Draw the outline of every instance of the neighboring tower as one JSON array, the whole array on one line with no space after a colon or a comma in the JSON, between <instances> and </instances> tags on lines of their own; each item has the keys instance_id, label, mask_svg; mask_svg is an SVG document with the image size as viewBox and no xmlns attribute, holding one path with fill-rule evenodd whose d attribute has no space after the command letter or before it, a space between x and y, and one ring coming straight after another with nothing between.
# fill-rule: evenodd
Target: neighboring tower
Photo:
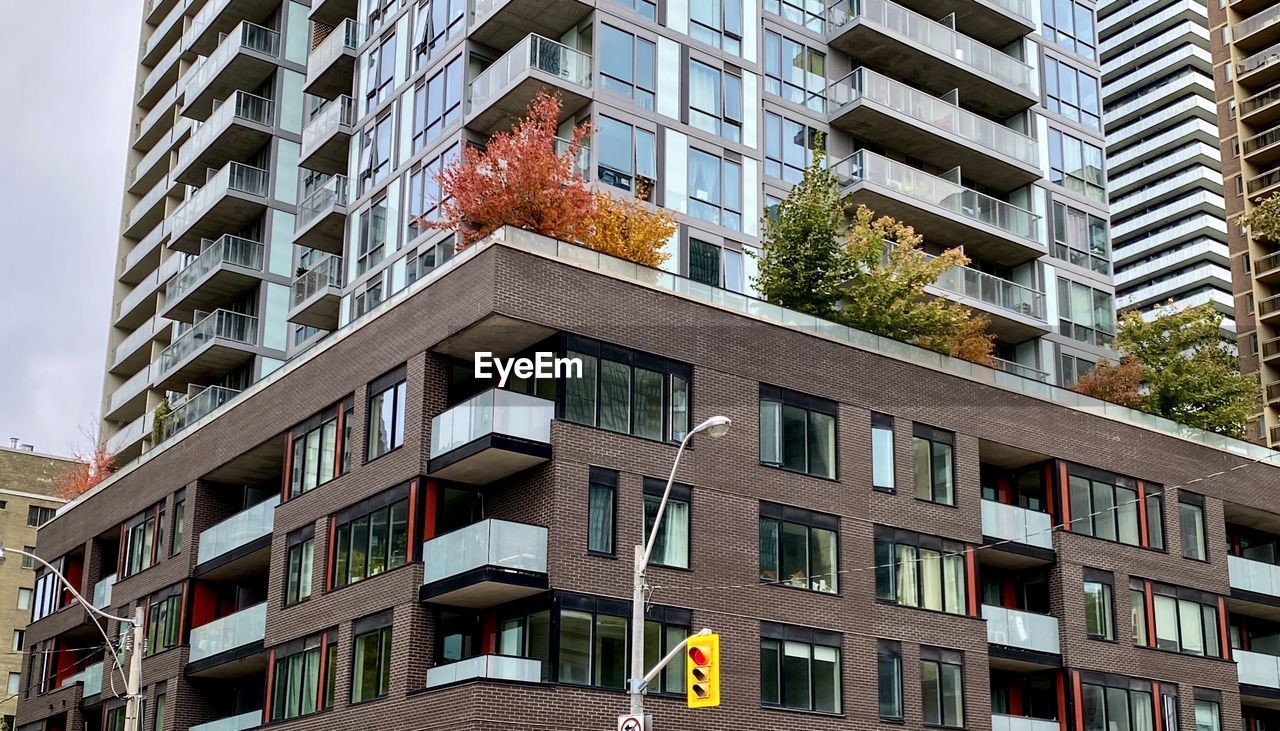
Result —
<instances>
[{"instance_id":1,"label":"neighboring tower","mask_svg":"<svg viewBox=\"0 0 1280 731\"><path fill-rule=\"evenodd\" d=\"M18 439L11 439L12 446L0 448L0 543L32 553L36 544L37 527L52 517L55 510L67 501L58 496L57 479L74 463L68 459L34 452L32 446L20 444ZM0 699L0 713L6 729L13 729L23 657L23 632L30 620L35 590L36 566L32 559L15 557L0 564L0 644L0 676L6 684Z\"/></svg>"},{"instance_id":2,"label":"neighboring tower","mask_svg":"<svg viewBox=\"0 0 1280 731\"><path fill-rule=\"evenodd\" d=\"M1225 211L1206 6L1198 0L1156 0L1152 2L1105 0L1098 9L1104 76L1103 90L1117 308L1151 314L1172 300L1178 308L1211 303L1224 315L1223 336L1236 341Z\"/></svg>"},{"instance_id":3,"label":"neighboring tower","mask_svg":"<svg viewBox=\"0 0 1280 731\"><path fill-rule=\"evenodd\" d=\"M1262 387L1262 403L1255 427L1259 441L1275 446L1280 443L1280 245L1276 242L1248 236L1238 221L1255 203L1280 191L1280 91L1280 5L1259 0L1210 3L1209 12L1225 197L1241 369L1244 373L1257 373Z\"/></svg>"}]
</instances>

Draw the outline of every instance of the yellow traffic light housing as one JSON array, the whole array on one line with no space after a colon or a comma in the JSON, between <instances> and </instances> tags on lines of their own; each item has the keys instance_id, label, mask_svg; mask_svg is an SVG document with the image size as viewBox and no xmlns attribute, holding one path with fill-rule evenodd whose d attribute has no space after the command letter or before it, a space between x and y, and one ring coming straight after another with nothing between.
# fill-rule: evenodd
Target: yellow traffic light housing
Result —
<instances>
[{"instance_id":1,"label":"yellow traffic light housing","mask_svg":"<svg viewBox=\"0 0 1280 731\"><path fill-rule=\"evenodd\" d=\"M716 707L720 705L719 635L713 634L699 634L689 638L687 645L686 677L687 683L687 704L689 708L701 708Z\"/></svg>"}]
</instances>

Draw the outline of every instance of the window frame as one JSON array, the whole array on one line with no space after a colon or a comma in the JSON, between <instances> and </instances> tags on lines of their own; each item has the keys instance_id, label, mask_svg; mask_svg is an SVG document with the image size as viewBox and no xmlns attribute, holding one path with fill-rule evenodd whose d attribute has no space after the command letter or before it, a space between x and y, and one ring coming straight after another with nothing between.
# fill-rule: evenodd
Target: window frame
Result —
<instances>
[{"instance_id":1,"label":"window frame","mask_svg":"<svg viewBox=\"0 0 1280 731\"><path fill-rule=\"evenodd\" d=\"M918 423L913 423L913 477L915 496L916 500L952 507L956 506L957 481L955 433ZM939 458L938 451L940 447L948 455L947 472L947 482L940 497L936 476L938 465L934 462ZM922 486L920 482L920 446L926 446L925 458L928 464L928 473L930 477L930 484L926 486L928 497L922 496Z\"/></svg>"},{"instance_id":2,"label":"window frame","mask_svg":"<svg viewBox=\"0 0 1280 731\"><path fill-rule=\"evenodd\" d=\"M407 374L405 366L401 366L371 382L366 389L366 409L365 460L366 464L398 450L404 445L406 420ZM373 438L373 419L381 415L381 409L376 414L373 409L374 400L391 393L391 437L386 449L375 454Z\"/></svg>"},{"instance_id":3,"label":"window frame","mask_svg":"<svg viewBox=\"0 0 1280 731\"><path fill-rule=\"evenodd\" d=\"M185 583L178 583L147 596L144 626L147 643L146 657L151 657L183 644L185 617L184 597L185 593Z\"/></svg>"},{"instance_id":4,"label":"window frame","mask_svg":"<svg viewBox=\"0 0 1280 731\"><path fill-rule=\"evenodd\" d=\"M764 93L808 109L821 115L826 113L827 54L802 41L764 27L761 37L762 58L760 62L762 69L762 89ZM783 71L796 69L795 59L802 56L804 62L800 72L804 77L805 87L801 88L789 79ZM791 59L787 59L788 44L799 48L799 56L793 55ZM821 59L822 72L820 76L812 70L814 62ZM819 81L822 88L809 90L808 83Z\"/></svg>"},{"instance_id":5,"label":"window frame","mask_svg":"<svg viewBox=\"0 0 1280 731\"><path fill-rule=\"evenodd\" d=\"M877 642L878 717L882 719L893 721L902 721L904 717L904 688L901 644L897 641L881 639ZM894 669L894 676L889 679L895 686L892 690L895 696L893 702L896 707L896 712L885 713L885 707L886 677L884 663L890 661Z\"/></svg>"},{"instance_id":6,"label":"window frame","mask_svg":"<svg viewBox=\"0 0 1280 731\"><path fill-rule=\"evenodd\" d=\"M589 466L588 471L588 506L586 523L588 532L587 553L594 556L616 557L617 545L618 486L619 471L595 466ZM607 550L596 546L592 516L596 513L593 507L597 494L597 490L608 491L608 521Z\"/></svg>"},{"instance_id":7,"label":"window frame","mask_svg":"<svg viewBox=\"0 0 1280 731\"><path fill-rule=\"evenodd\" d=\"M943 728L963 728L965 724L966 708L964 693L964 673L963 652L927 646L922 646L920 653L920 670L922 709L922 722L925 726ZM938 682L936 702L939 716L935 722L925 717L926 699L926 692L924 680L925 674L924 667L929 664L937 665L936 677ZM947 718L945 679L944 668L955 668L960 686L954 695L960 700L959 718L950 723Z\"/></svg>"},{"instance_id":8,"label":"window frame","mask_svg":"<svg viewBox=\"0 0 1280 731\"><path fill-rule=\"evenodd\" d=\"M286 539L286 552L284 586L282 606L289 607L308 600L315 592L314 580L315 566L314 524L289 533ZM303 571L306 562L305 554L310 545L311 557L311 570L309 574ZM299 557L295 571L294 563L295 551ZM305 586L305 595L302 593Z\"/></svg>"},{"instance_id":9,"label":"window frame","mask_svg":"<svg viewBox=\"0 0 1280 731\"><path fill-rule=\"evenodd\" d=\"M896 494L896 441L893 416L872 411L871 418L872 469L872 490ZM887 465L879 465L878 457L882 454L883 440L885 433L888 437ZM881 482L880 477L887 471L887 484Z\"/></svg>"},{"instance_id":10,"label":"window frame","mask_svg":"<svg viewBox=\"0 0 1280 731\"><path fill-rule=\"evenodd\" d=\"M839 404L832 400L762 383L759 388L760 426L759 465L833 481L840 481ZM786 440L786 425L785 412L787 408L803 410L804 414L805 433L804 438L804 470L789 466L785 448ZM830 417L831 446L829 475L815 471L811 450L812 432L814 428L814 415ZM765 403L778 403L775 421L776 433L766 435ZM772 437L773 443L772 451L776 451L777 461L766 460L766 436Z\"/></svg>"},{"instance_id":11,"label":"window frame","mask_svg":"<svg viewBox=\"0 0 1280 731\"><path fill-rule=\"evenodd\" d=\"M972 570L966 558L969 554L965 543L882 525L875 525L874 530L876 602L961 616L971 616L968 582ZM924 566L925 559L920 557L921 550L933 551L938 557L938 607L926 606L928 588L924 570L914 568L914 604L900 593L900 565ZM960 569L960 580L954 583L959 594L951 599L956 611L948 610L947 570L954 571L957 559ZM900 556L913 553L914 557L906 555L907 561L900 560ZM949 568L947 558L954 561ZM900 547L912 550L900 551Z\"/></svg>"},{"instance_id":12,"label":"window frame","mask_svg":"<svg viewBox=\"0 0 1280 731\"><path fill-rule=\"evenodd\" d=\"M1182 556L1187 559L1208 563L1210 560L1205 496L1179 489L1178 494L1180 536L1182 545ZM1198 549L1193 556L1188 551L1188 522L1189 514L1194 523L1191 528L1199 527Z\"/></svg>"},{"instance_id":13,"label":"window frame","mask_svg":"<svg viewBox=\"0 0 1280 731\"><path fill-rule=\"evenodd\" d=\"M661 526L655 535L649 565L682 570L692 570L693 556L691 541L693 536L692 486L673 482L662 517ZM660 557L658 547L668 520L673 520L672 503L684 504L685 508L684 524L685 540L685 564L667 563L665 551ZM646 541L652 529L649 505L653 504L655 517L658 504L661 500L666 488L666 480L645 477L643 483L643 533ZM668 548L664 542L663 547Z\"/></svg>"},{"instance_id":14,"label":"window frame","mask_svg":"<svg viewBox=\"0 0 1280 731\"><path fill-rule=\"evenodd\" d=\"M414 563L416 556L414 536L417 522L412 512L413 494L412 483L404 483L369 498L330 516L330 559L327 569L326 585L329 591L359 583ZM393 565L396 528L396 507L404 505L404 555L401 562ZM375 531L374 518L383 519L382 567L374 572L373 545ZM355 529L363 529L362 567L359 572L354 571L352 559L356 554L355 547ZM344 569L340 581L339 568Z\"/></svg>"},{"instance_id":15,"label":"window frame","mask_svg":"<svg viewBox=\"0 0 1280 731\"><path fill-rule=\"evenodd\" d=\"M652 441L679 444L692 428L693 398L693 367L685 363L600 341L569 335L562 341L561 352L564 357L577 357L583 360L583 379L562 380L557 389L557 418L577 424ZM641 401L638 397L636 373L640 371L659 374L662 378L662 415L661 438L657 439L637 431L637 415ZM628 369L627 430L617 430L603 424L605 387L602 376L604 362L613 363ZM682 414L676 400L678 383L682 385L684 397ZM588 407L591 411L590 421L583 420L576 411ZM677 413L681 415L684 424L678 424ZM571 391L575 386L583 388L581 392ZM581 403L570 400L577 397L584 399ZM591 384L582 386L589 379Z\"/></svg>"},{"instance_id":16,"label":"window frame","mask_svg":"<svg viewBox=\"0 0 1280 731\"><path fill-rule=\"evenodd\" d=\"M760 553L760 579L763 583L831 595L840 595L840 579L839 520L837 516L765 501L761 501L759 508ZM805 533L805 568L800 584L792 583L794 576L783 577L785 573L783 539L786 525L802 528ZM814 574L814 531L822 531L830 534L832 563L829 588L815 587L815 583L822 583L821 574ZM771 579L767 574L765 564L766 523L773 525L775 554L772 558L775 574Z\"/></svg>"},{"instance_id":17,"label":"window frame","mask_svg":"<svg viewBox=\"0 0 1280 731\"><path fill-rule=\"evenodd\" d=\"M336 479L344 474L342 457L345 446L346 417L348 410L354 405L354 396L349 397L295 426L290 433L290 449L288 482L284 500L293 500ZM325 449L326 430L332 429L332 452L326 478ZM315 434L316 444L315 454L317 462L314 466L310 464L309 454L311 445L307 441Z\"/></svg>"},{"instance_id":18,"label":"window frame","mask_svg":"<svg viewBox=\"0 0 1280 731\"><path fill-rule=\"evenodd\" d=\"M836 632L763 621L760 623L761 675L761 689L760 702L762 707L834 715L843 714L845 706L843 699L845 685L843 675L843 634ZM807 645L809 652L807 707L787 705L786 673L783 660L787 644ZM835 705L832 710L818 709L816 701L817 675L814 671L814 650L819 647L835 651L835 696L831 699ZM771 703L766 697L764 674L765 670L764 654L767 645L773 645L776 649L778 675L776 684L777 700Z\"/></svg>"},{"instance_id":19,"label":"window frame","mask_svg":"<svg viewBox=\"0 0 1280 731\"><path fill-rule=\"evenodd\" d=\"M1116 641L1116 631L1114 589L1114 580L1111 573L1085 567L1082 588L1084 602L1085 630L1086 638L1111 642ZM1105 622L1102 633L1092 632L1089 627L1090 621L1090 585L1098 587L1098 592L1101 598L1103 615L1098 621Z\"/></svg>"},{"instance_id":20,"label":"window frame","mask_svg":"<svg viewBox=\"0 0 1280 731\"><path fill-rule=\"evenodd\" d=\"M271 697L266 700L269 722L285 721L309 716L331 707L333 700L333 681L336 676L335 658L338 633L336 628L294 640L274 649L274 661L269 668L272 685ZM308 684L308 655L315 652L315 676L316 696L310 700L305 692ZM289 687L289 667L295 662L301 666L297 676L300 686L295 689ZM289 697L294 692L297 696L297 713L291 715L287 713ZM283 700L286 713L278 713ZM310 710L306 710L308 699L313 704ZM283 665L286 672L279 671Z\"/></svg>"},{"instance_id":21,"label":"window frame","mask_svg":"<svg viewBox=\"0 0 1280 731\"><path fill-rule=\"evenodd\" d=\"M350 705L354 706L375 701L387 697L390 692L394 636L392 622L393 616L390 610L358 620L354 623L351 647L351 672ZM356 696L361 690L361 674L362 662L365 658L360 655L360 640L376 635L375 684L374 694L370 696ZM388 654L383 656L384 651Z\"/></svg>"}]
</instances>

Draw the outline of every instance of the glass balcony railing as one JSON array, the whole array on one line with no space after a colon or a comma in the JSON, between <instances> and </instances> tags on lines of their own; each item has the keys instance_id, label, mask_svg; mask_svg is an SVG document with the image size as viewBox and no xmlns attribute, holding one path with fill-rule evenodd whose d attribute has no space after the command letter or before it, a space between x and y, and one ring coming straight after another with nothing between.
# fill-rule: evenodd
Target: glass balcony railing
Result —
<instances>
[{"instance_id":1,"label":"glass balcony railing","mask_svg":"<svg viewBox=\"0 0 1280 731\"><path fill-rule=\"evenodd\" d=\"M354 123L354 102L350 96L343 95L325 105L311 117L303 131L303 149L308 150L314 147L319 141L327 138L343 126L351 127Z\"/></svg>"},{"instance_id":2,"label":"glass balcony railing","mask_svg":"<svg viewBox=\"0 0 1280 731\"><path fill-rule=\"evenodd\" d=\"M148 298L155 296L161 282L159 270L154 270L140 282L121 299L117 306L116 316L119 318L130 312Z\"/></svg>"},{"instance_id":3,"label":"glass balcony railing","mask_svg":"<svg viewBox=\"0 0 1280 731\"><path fill-rule=\"evenodd\" d=\"M188 426L195 423L238 395L241 391L219 386L210 386L194 395L189 397L173 408L163 423L163 438L167 439Z\"/></svg>"},{"instance_id":4,"label":"glass balcony railing","mask_svg":"<svg viewBox=\"0 0 1280 731\"><path fill-rule=\"evenodd\" d=\"M190 648L189 661L194 662L264 639L265 633L266 602L264 602L192 629L190 633Z\"/></svg>"},{"instance_id":5,"label":"glass balcony railing","mask_svg":"<svg viewBox=\"0 0 1280 731\"><path fill-rule=\"evenodd\" d=\"M591 55L535 34L531 34L523 39L514 47L473 79L470 85L469 109L474 110L487 106L499 97L504 90L522 74L531 71L537 71L560 79L564 82L587 88L591 85Z\"/></svg>"},{"instance_id":6,"label":"glass balcony railing","mask_svg":"<svg viewBox=\"0 0 1280 731\"><path fill-rule=\"evenodd\" d=\"M170 326L170 321L153 316L136 329L112 351L112 365L117 365L143 345L148 342L161 331Z\"/></svg>"},{"instance_id":7,"label":"glass balcony railing","mask_svg":"<svg viewBox=\"0 0 1280 731\"><path fill-rule=\"evenodd\" d=\"M490 566L516 571L547 573L547 531L545 527L492 519L488 519L427 541L423 545L424 567L424 584L430 584L479 568Z\"/></svg>"},{"instance_id":8,"label":"glass balcony railing","mask_svg":"<svg viewBox=\"0 0 1280 731\"><path fill-rule=\"evenodd\" d=\"M1057 720L1052 720L1001 714L992 714L992 731L1059 731L1060 725Z\"/></svg>"},{"instance_id":9,"label":"glass balcony railing","mask_svg":"<svg viewBox=\"0 0 1280 731\"><path fill-rule=\"evenodd\" d=\"M1276 168L1249 180L1247 186L1248 192L1252 194L1267 189L1280 183L1280 168Z\"/></svg>"},{"instance_id":10,"label":"glass balcony railing","mask_svg":"<svg viewBox=\"0 0 1280 731\"><path fill-rule=\"evenodd\" d=\"M231 265L254 270L261 270L263 266L264 246L258 242L228 234L215 241L166 284L166 301L172 303L189 294L203 278L206 274L223 265Z\"/></svg>"},{"instance_id":11,"label":"glass balcony railing","mask_svg":"<svg viewBox=\"0 0 1280 731\"><path fill-rule=\"evenodd\" d=\"M169 189L169 176L165 175L131 208L125 220L125 228L131 228L135 225L165 197Z\"/></svg>"},{"instance_id":12,"label":"glass balcony railing","mask_svg":"<svg viewBox=\"0 0 1280 731\"><path fill-rule=\"evenodd\" d=\"M189 48L196 38L204 34L212 22L220 16L229 4L230 0L210 0L192 19L190 26L184 34L181 45L185 48Z\"/></svg>"},{"instance_id":13,"label":"glass balcony railing","mask_svg":"<svg viewBox=\"0 0 1280 731\"><path fill-rule=\"evenodd\" d=\"M1233 650L1232 654L1237 664L1238 680L1240 684L1280 689L1280 657L1257 652L1241 650Z\"/></svg>"},{"instance_id":14,"label":"glass balcony railing","mask_svg":"<svg viewBox=\"0 0 1280 731\"><path fill-rule=\"evenodd\" d=\"M273 529L275 511L280 502L279 496L274 496L269 499L240 512L202 532L199 537L197 559L198 563L203 563L265 536L270 535Z\"/></svg>"},{"instance_id":15,"label":"glass balcony railing","mask_svg":"<svg viewBox=\"0 0 1280 731\"><path fill-rule=\"evenodd\" d=\"M331 287L341 287L342 279L342 257L330 254L323 258L314 266L293 282L293 306L297 307L317 293Z\"/></svg>"},{"instance_id":16,"label":"glass balcony railing","mask_svg":"<svg viewBox=\"0 0 1280 731\"><path fill-rule=\"evenodd\" d=\"M92 597L92 606L99 609L104 609L111 603L112 591L113 587L117 580L117 574L113 574L102 579L95 584Z\"/></svg>"},{"instance_id":17,"label":"glass balcony railing","mask_svg":"<svg viewBox=\"0 0 1280 731\"><path fill-rule=\"evenodd\" d=\"M231 162L226 165L209 181L182 204L170 217L170 230L175 236L183 232L203 216L230 190L258 197L267 197L269 174L267 170L250 166L237 162Z\"/></svg>"},{"instance_id":18,"label":"glass balcony railing","mask_svg":"<svg viewBox=\"0 0 1280 731\"><path fill-rule=\"evenodd\" d=\"M277 57L280 51L280 34L272 29L247 21L243 21L225 37L214 52L196 65L186 78L184 90L190 103L193 91L204 89L214 78L218 76L232 59L243 50L251 50L268 56Z\"/></svg>"},{"instance_id":19,"label":"glass balcony railing","mask_svg":"<svg viewBox=\"0 0 1280 731\"><path fill-rule=\"evenodd\" d=\"M204 723L190 726L188 731L245 731L259 727L262 722L262 710L255 710L235 716L227 717Z\"/></svg>"},{"instance_id":20,"label":"glass balcony railing","mask_svg":"<svg viewBox=\"0 0 1280 731\"><path fill-rule=\"evenodd\" d=\"M984 499L982 503L982 525L983 535L1003 540L1008 540L1052 550L1052 520L1048 514Z\"/></svg>"},{"instance_id":21,"label":"glass balcony railing","mask_svg":"<svg viewBox=\"0 0 1280 731\"><path fill-rule=\"evenodd\" d=\"M227 129L234 120L238 120L270 126L274 119L274 101L243 91L236 91L232 98L222 103L207 121L198 125L194 133L179 149L177 169L183 170L191 163L193 159L206 150L214 139Z\"/></svg>"},{"instance_id":22,"label":"glass balcony railing","mask_svg":"<svg viewBox=\"0 0 1280 731\"><path fill-rule=\"evenodd\" d=\"M216 339L229 341L247 345L256 344L258 318L228 310L220 309L209 314L175 339L160 355L160 374L166 374L197 350Z\"/></svg>"},{"instance_id":23,"label":"glass balcony railing","mask_svg":"<svg viewBox=\"0 0 1280 731\"><path fill-rule=\"evenodd\" d=\"M1280 60L1280 44L1275 44L1238 62L1236 68L1237 72L1237 76L1242 76L1272 64Z\"/></svg>"},{"instance_id":24,"label":"glass balcony railing","mask_svg":"<svg viewBox=\"0 0 1280 731\"><path fill-rule=\"evenodd\" d=\"M1036 140L1001 124L968 111L937 97L865 68L859 68L827 86L826 95L828 102L837 107L863 99L880 104L896 112L958 136L997 153L1039 167L1038 144Z\"/></svg>"},{"instance_id":25,"label":"glass balcony railing","mask_svg":"<svg viewBox=\"0 0 1280 731\"><path fill-rule=\"evenodd\" d=\"M171 70L173 64L177 59L181 53L181 49L179 45L175 44L155 66L148 74L138 86L138 92L139 96L146 95L167 72Z\"/></svg>"},{"instance_id":26,"label":"glass balcony railing","mask_svg":"<svg viewBox=\"0 0 1280 731\"><path fill-rule=\"evenodd\" d=\"M1280 100L1280 83L1262 91L1257 93L1247 98L1240 103L1240 115L1246 115Z\"/></svg>"},{"instance_id":27,"label":"glass balcony railing","mask_svg":"<svg viewBox=\"0 0 1280 731\"><path fill-rule=\"evenodd\" d=\"M938 207L957 215L1037 243L1039 215L1027 210L866 150L860 150L831 167L843 189L861 182L882 186L926 204Z\"/></svg>"},{"instance_id":28,"label":"glass balcony railing","mask_svg":"<svg viewBox=\"0 0 1280 731\"><path fill-rule=\"evenodd\" d=\"M358 48L360 41L360 31L358 23L353 19L347 18L340 27L335 28L319 45L313 49L308 59L307 65L308 69L307 74L309 79L313 79L332 64L338 57L347 52L354 53Z\"/></svg>"},{"instance_id":29,"label":"glass balcony railing","mask_svg":"<svg viewBox=\"0 0 1280 731\"><path fill-rule=\"evenodd\" d=\"M1242 143L1243 152L1247 155L1280 142L1280 129L1275 128L1248 138Z\"/></svg>"},{"instance_id":30,"label":"glass balcony railing","mask_svg":"<svg viewBox=\"0 0 1280 731\"><path fill-rule=\"evenodd\" d=\"M1239 41L1280 21L1280 8L1273 7L1262 12L1244 19L1234 25L1231 32L1233 42Z\"/></svg>"},{"instance_id":31,"label":"glass balcony railing","mask_svg":"<svg viewBox=\"0 0 1280 731\"><path fill-rule=\"evenodd\" d=\"M82 679L83 684L82 697L89 697L101 693L104 668L104 662L101 661L85 667L83 672Z\"/></svg>"},{"instance_id":32,"label":"glass balcony railing","mask_svg":"<svg viewBox=\"0 0 1280 731\"><path fill-rule=\"evenodd\" d=\"M348 199L347 180L346 176L336 175L331 177L317 189L305 198L298 206L297 227L300 231L327 212L339 206L345 206Z\"/></svg>"},{"instance_id":33,"label":"glass balcony railing","mask_svg":"<svg viewBox=\"0 0 1280 731\"><path fill-rule=\"evenodd\" d=\"M1057 618L1053 616L983 604L982 615L987 622L988 643L1053 654L1060 654L1059 635L1059 624Z\"/></svg>"},{"instance_id":34,"label":"glass balcony railing","mask_svg":"<svg viewBox=\"0 0 1280 731\"><path fill-rule=\"evenodd\" d=\"M1280 597L1280 566L1237 556L1228 555L1229 583L1231 587L1255 593Z\"/></svg>"},{"instance_id":35,"label":"glass balcony railing","mask_svg":"<svg viewBox=\"0 0 1280 731\"><path fill-rule=\"evenodd\" d=\"M550 443L550 425L554 415L554 403L548 400L501 389L489 389L453 407L433 418L431 429L431 459L438 457L488 434L498 434L543 443Z\"/></svg>"},{"instance_id":36,"label":"glass balcony railing","mask_svg":"<svg viewBox=\"0 0 1280 731\"><path fill-rule=\"evenodd\" d=\"M1043 382L1048 382L1050 374L1037 368L1013 361L992 357L992 367L997 370L1001 371L1025 378Z\"/></svg>"},{"instance_id":37,"label":"glass balcony railing","mask_svg":"<svg viewBox=\"0 0 1280 731\"><path fill-rule=\"evenodd\" d=\"M150 384L152 375L150 365L140 370L114 391L109 398L109 411L114 411L147 388Z\"/></svg>"},{"instance_id":38,"label":"glass balcony railing","mask_svg":"<svg viewBox=\"0 0 1280 731\"><path fill-rule=\"evenodd\" d=\"M541 681L541 660L532 658L498 655L482 655L429 668L427 672L426 684L428 688L443 686L474 679L485 679L518 682L537 683Z\"/></svg>"},{"instance_id":39,"label":"glass balcony railing","mask_svg":"<svg viewBox=\"0 0 1280 731\"><path fill-rule=\"evenodd\" d=\"M147 40L144 49L144 57L152 54L184 14L186 7L190 4L190 0L184 0L177 3L157 26Z\"/></svg>"},{"instance_id":40,"label":"glass balcony railing","mask_svg":"<svg viewBox=\"0 0 1280 731\"><path fill-rule=\"evenodd\" d=\"M1043 292L966 266L948 268L935 282L935 286L951 293L974 299L1007 311L1039 320L1045 321L1045 296ZM931 259L937 258L932 255L925 255Z\"/></svg>"},{"instance_id":41,"label":"glass balcony railing","mask_svg":"<svg viewBox=\"0 0 1280 731\"><path fill-rule=\"evenodd\" d=\"M953 59L958 63L1034 95L1039 95L1037 72L1031 66L929 18L888 0L848 0L828 10L829 38L840 35L844 26L857 21L871 22L884 27L914 44L930 49Z\"/></svg>"}]
</instances>

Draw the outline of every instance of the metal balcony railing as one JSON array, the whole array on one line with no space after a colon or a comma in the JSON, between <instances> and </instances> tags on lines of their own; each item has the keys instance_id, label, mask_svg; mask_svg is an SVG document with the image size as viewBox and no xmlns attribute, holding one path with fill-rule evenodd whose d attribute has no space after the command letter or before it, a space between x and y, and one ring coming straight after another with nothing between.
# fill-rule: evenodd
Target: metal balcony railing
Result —
<instances>
[{"instance_id":1,"label":"metal balcony railing","mask_svg":"<svg viewBox=\"0 0 1280 731\"><path fill-rule=\"evenodd\" d=\"M588 89L591 82L591 56L560 43L532 33L523 39L514 47L473 79L470 85L469 108L473 110L489 105L519 76L528 71L538 71Z\"/></svg>"},{"instance_id":2,"label":"metal balcony railing","mask_svg":"<svg viewBox=\"0 0 1280 731\"><path fill-rule=\"evenodd\" d=\"M170 218L170 231L176 233L181 232L206 213L223 196L229 191L235 191L259 197L266 197L268 193L269 171L236 162L231 162L220 170L217 174L173 212Z\"/></svg>"},{"instance_id":3,"label":"metal balcony railing","mask_svg":"<svg viewBox=\"0 0 1280 731\"><path fill-rule=\"evenodd\" d=\"M224 309L219 309L209 314L175 339L172 344L161 353L159 361L161 374L167 373L197 350L216 339L220 339L252 346L256 342L258 318Z\"/></svg>"},{"instance_id":4,"label":"metal balcony railing","mask_svg":"<svg viewBox=\"0 0 1280 731\"><path fill-rule=\"evenodd\" d=\"M307 62L308 72L308 77L313 77L326 68L345 52L353 52L358 49L360 41L360 28L354 19L346 19L340 27L335 28L320 44L312 50Z\"/></svg>"},{"instance_id":5,"label":"metal balcony railing","mask_svg":"<svg viewBox=\"0 0 1280 731\"><path fill-rule=\"evenodd\" d=\"M340 287L342 283L342 257L332 254L328 254L293 282L293 297L292 306L297 307L315 294L330 287Z\"/></svg>"},{"instance_id":6,"label":"metal balcony railing","mask_svg":"<svg viewBox=\"0 0 1280 731\"><path fill-rule=\"evenodd\" d=\"M179 149L177 169L184 169L194 158L207 149L211 142L235 120L240 120L270 126L274 119L274 101L243 91L236 91L232 98L222 103L206 122L199 123L194 133Z\"/></svg>"},{"instance_id":7,"label":"metal balcony railing","mask_svg":"<svg viewBox=\"0 0 1280 731\"><path fill-rule=\"evenodd\" d=\"M337 206L346 205L348 195L346 176L336 175L330 178L317 189L309 195L298 205L297 228L302 229L328 211Z\"/></svg>"},{"instance_id":8,"label":"metal balcony railing","mask_svg":"<svg viewBox=\"0 0 1280 731\"><path fill-rule=\"evenodd\" d=\"M332 134L341 126L352 126L354 122L354 101L349 95L343 95L325 105L311 117L303 131L303 149L312 148L316 141L325 139Z\"/></svg>"},{"instance_id":9,"label":"metal balcony railing","mask_svg":"<svg viewBox=\"0 0 1280 731\"><path fill-rule=\"evenodd\" d=\"M180 299L190 293L206 274L225 264L256 270L261 270L263 266L264 247L261 243L233 235L226 234L214 242L166 284L166 301L173 302Z\"/></svg>"},{"instance_id":10,"label":"metal balcony railing","mask_svg":"<svg viewBox=\"0 0 1280 731\"><path fill-rule=\"evenodd\" d=\"M163 423L162 439L167 439L181 430L203 418L239 394L239 390L218 386L211 386L189 397L173 408Z\"/></svg>"},{"instance_id":11,"label":"metal balcony railing","mask_svg":"<svg viewBox=\"0 0 1280 731\"><path fill-rule=\"evenodd\" d=\"M201 61L190 71L185 80L185 91L189 96L192 90L202 89L223 70L229 61L242 50L251 50L270 56L278 56L280 51L280 34L272 29L247 21L242 21L219 45L213 53Z\"/></svg>"}]
</instances>

